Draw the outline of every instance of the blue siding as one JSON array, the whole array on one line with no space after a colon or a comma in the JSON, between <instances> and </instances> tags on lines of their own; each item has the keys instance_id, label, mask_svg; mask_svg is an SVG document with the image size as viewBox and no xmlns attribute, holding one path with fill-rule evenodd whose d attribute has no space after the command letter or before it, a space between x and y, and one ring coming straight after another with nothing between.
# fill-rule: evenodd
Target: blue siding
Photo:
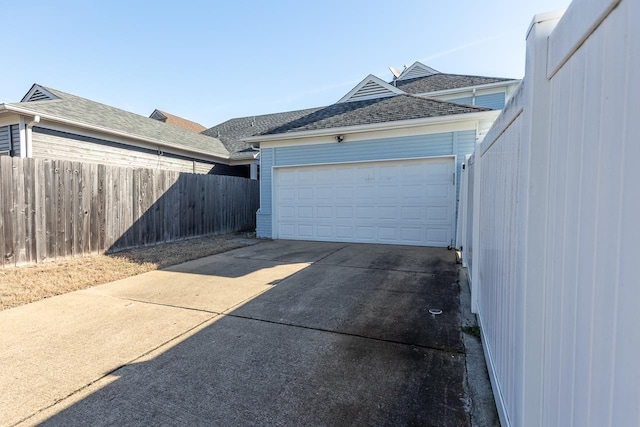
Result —
<instances>
[{"instance_id":1,"label":"blue siding","mask_svg":"<svg viewBox=\"0 0 640 427\"><path fill-rule=\"evenodd\" d=\"M10 152L13 147L13 155L19 158L20 154L20 143L19 128L18 124L13 124L15 125L11 125L0 127L0 152Z\"/></svg>"},{"instance_id":2,"label":"blue siding","mask_svg":"<svg viewBox=\"0 0 640 427\"><path fill-rule=\"evenodd\" d=\"M470 97L464 97L460 98L450 99L447 101L453 102L470 105L472 105L473 101L473 97L469 96Z\"/></svg>"},{"instance_id":3,"label":"blue siding","mask_svg":"<svg viewBox=\"0 0 640 427\"><path fill-rule=\"evenodd\" d=\"M341 144L324 144L271 148L262 149L260 154L261 186L261 207L257 217L257 236L262 237L272 237L271 215L272 211L272 166L310 165L317 164L416 158L452 155L457 155L457 169L459 177L464 155L472 153L475 147L476 134L475 130L466 131L383 139L360 141L348 141L348 135L345 142ZM458 190L461 183L457 182Z\"/></svg>"},{"instance_id":4,"label":"blue siding","mask_svg":"<svg viewBox=\"0 0 640 427\"><path fill-rule=\"evenodd\" d=\"M267 148L260 151L260 208L256 216L256 233L257 237L268 238L272 237L272 223L271 219L272 205L272 200L271 196L272 188L272 167L274 164L274 148Z\"/></svg>"},{"instance_id":5,"label":"blue siding","mask_svg":"<svg viewBox=\"0 0 640 427\"><path fill-rule=\"evenodd\" d=\"M476 131L465 131L463 132L457 132L456 135L457 139L456 144L456 157L457 155L456 170L457 179L456 186L456 220L457 218L460 193L462 165L465 160L465 156L474 152L476 144ZM457 220L454 224L454 228L457 227Z\"/></svg>"},{"instance_id":6,"label":"blue siding","mask_svg":"<svg viewBox=\"0 0 640 427\"><path fill-rule=\"evenodd\" d=\"M505 102L505 93L504 92L500 93L476 96L476 100L475 105L500 110L504 108Z\"/></svg>"}]
</instances>

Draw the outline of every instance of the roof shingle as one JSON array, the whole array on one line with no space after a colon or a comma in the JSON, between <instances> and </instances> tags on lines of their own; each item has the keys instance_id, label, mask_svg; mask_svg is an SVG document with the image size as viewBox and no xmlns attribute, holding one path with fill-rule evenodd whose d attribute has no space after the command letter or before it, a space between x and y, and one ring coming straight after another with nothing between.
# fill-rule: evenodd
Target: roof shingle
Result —
<instances>
[{"instance_id":1,"label":"roof shingle","mask_svg":"<svg viewBox=\"0 0 640 427\"><path fill-rule=\"evenodd\" d=\"M143 139L178 146L182 146L187 150L195 150L225 159L229 159L229 152L218 139L189 131L146 117L50 88L41 86L61 99L14 103L5 105L26 110L35 114L71 121L86 125L115 131Z\"/></svg>"},{"instance_id":2,"label":"roof shingle","mask_svg":"<svg viewBox=\"0 0 640 427\"><path fill-rule=\"evenodd\" d=\"M167 119L161 120L168 124L182 128L193 132L200 133L207 129L206 127L200 124L166 112L162 110L155 110L162 114Z\"/></svg>"},{"instance_id":3,"label":"roof shingle","mask_svg":"<svg viewBox=\"0 0 640 427\"><path fill-rule=\"evenodd\" d=\"M428 76L396 81L396 87L410 94L420 94L444 90L455 89L488 84L509 81L514 79L490 77L449 74L439 73Z\"/></svg>"},{"instance_id":4,"label":"roof shingle","mask_svg":"<svg viewBox=\"0 0 640 427\"><path fill-rule=\"evenodd\" d=\"M397 95L397 96L335 104L318 109L298 118L260 133L260 135L272 135L315 130L337 128L425 118L488 111L492 109L481 107L471 106L411 95Z\"/></svg>"},{"instance_id":5,"label":"roof shingle","mask_svg":"<svg viewBox=\"0 0 640 427\"><path fill-rule=\"evenodd\" d=\"M251 144L242 141L241 139L259 134L273 128L281 126L287 123L301 118L321 109L321 107L308 109L277 113L264 115L235 118L227 121L208 129L202 133L209 136L217 138L222 142L231 154L231 159L235 160L248 159L253 159L254 154L258 151L251 148Z\"/></svg>"}]
</instances>

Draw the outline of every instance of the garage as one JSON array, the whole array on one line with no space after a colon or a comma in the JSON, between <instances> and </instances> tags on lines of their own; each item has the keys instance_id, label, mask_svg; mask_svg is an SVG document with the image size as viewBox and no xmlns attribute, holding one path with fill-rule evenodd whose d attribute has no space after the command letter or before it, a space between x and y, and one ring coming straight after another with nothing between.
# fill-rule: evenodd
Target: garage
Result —
<instances>
[{"instance_id":1,"label":"garage","mask_svg":"<svg viewBox=\"0 0 640 427\"><path fill-rule=\"evenodd\" d=\"M394 244L445 247L451 244L454 233L455 205L455 160L453 156L444 157L302 166L275 167L273 171L274 209L273 222L274 238L282 239Z\"/></svg>"}]
</instances>

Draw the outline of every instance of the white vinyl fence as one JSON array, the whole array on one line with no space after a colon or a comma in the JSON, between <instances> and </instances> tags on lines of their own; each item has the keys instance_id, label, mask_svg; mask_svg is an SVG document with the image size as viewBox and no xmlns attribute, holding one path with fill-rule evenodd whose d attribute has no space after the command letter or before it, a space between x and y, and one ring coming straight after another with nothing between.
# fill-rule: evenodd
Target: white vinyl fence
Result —
<instances>
[{"instance_id":1,"label":"white vinyl fence","mask_svg":"<svg viewBox=\"0 0 640 427\"><path fill-rule=\"evenodd\" d=\"M472 300L482 328L484 349L503 426L640 426L640 271L634 263L640 259L640 181L637 174L640 152L640 0L575 0L565 14L551 13L535 16L527 35L526 77L468 164L473 163L473 183L468 181L465 197L474 201L462 208L462 222L473 231L458 235L472 279Z\"/></svg>"}]
</instances>

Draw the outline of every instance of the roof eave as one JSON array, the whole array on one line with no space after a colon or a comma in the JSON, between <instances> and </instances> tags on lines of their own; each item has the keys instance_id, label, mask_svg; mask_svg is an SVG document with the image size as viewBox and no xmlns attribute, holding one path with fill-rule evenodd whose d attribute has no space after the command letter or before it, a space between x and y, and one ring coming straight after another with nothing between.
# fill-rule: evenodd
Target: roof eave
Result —
<instances>
[{"instance_id":1,"label":"roof eave","mask_svg":"<svg viewBox=\"0 0 640 427\"><path fill-rule=\"evenodd\" d=\"M490 110L470 113L464 113L445 116L430 117L419 119L413 119L372 124L350 126L286 133L248 137L240 140L245 142L259 145L262 142L288 140L311 137L326 136L331 136L337 134L350 134L369 131L380 131L397 129L402 128L409 128L434 124L443 124L473 121L499 115L500 110Z\"/></svg>"},{"instance_id":2,"label":"roof eave","mask_svg":"<svg viewBox=\"0 0 640 427\"><path fill-rule=\"evenodd\" d=\"M213 155L204 151L166 142L151 138L147 138L125 132L119 131L105 127L97 126L63 118L23 108L18 107L14 104L0 104L5 110L14 112L20 114L25 114L33 116L38 115L43 119L55 122L62 123L82 128L110 134L132 139L138 141L155 144L164 147L176 149L185 152L195 154L204 159L214 161L228 161L230 156L227 152L226 158L220 155Z\"/></svg>"},{"instance_id":3,"label":"roof eave","mask_svg":"<svg viewBox=\"0 0 640 427\"><path fill-rule=\"evenodd\" d=\"M459 88L438 90L439 91L421 92L414 95L422 96L424 95L437 96L456 93L463 92L475 89L490 89L495 87L506 86L513 84L517 84L522 80L518 79L511 79L513 80L508 80L480 85L467 86Z\"/></svg>"}]
</instances>

